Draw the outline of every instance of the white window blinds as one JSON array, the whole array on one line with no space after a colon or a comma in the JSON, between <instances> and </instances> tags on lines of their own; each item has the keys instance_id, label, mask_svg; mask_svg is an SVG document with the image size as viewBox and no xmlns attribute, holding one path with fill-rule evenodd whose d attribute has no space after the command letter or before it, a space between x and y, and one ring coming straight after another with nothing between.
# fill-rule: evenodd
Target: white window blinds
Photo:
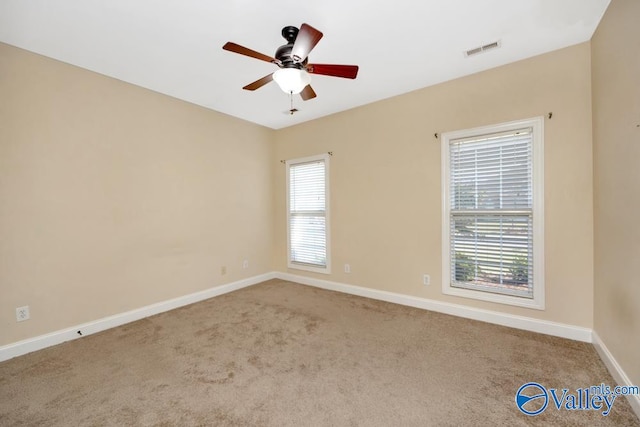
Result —
<instances>
[{"instance_id":1,"label":"white window blinds","mask_svg":"<svg viewBox=\"0 0 640 427\"><path fill-rule=\"evenodd\" d=\"M309 267L313 269L327 269L327 159L321 156L312 160L294 161L288 162L288 215L289 237L289 264L294 268L300 268Z\"/></svg>"},{"instance_id":2,"label":"white window blinds","mask_svg":"<svg viewBox=\"0 0 640 427\"><path fill-rule=\"evenodd\" d=\"M528 298L533 298L533 217L532 128L523 129L474 137L449 140L449 188L450 276L451 286Z\"/></svg>"}]
</instances>

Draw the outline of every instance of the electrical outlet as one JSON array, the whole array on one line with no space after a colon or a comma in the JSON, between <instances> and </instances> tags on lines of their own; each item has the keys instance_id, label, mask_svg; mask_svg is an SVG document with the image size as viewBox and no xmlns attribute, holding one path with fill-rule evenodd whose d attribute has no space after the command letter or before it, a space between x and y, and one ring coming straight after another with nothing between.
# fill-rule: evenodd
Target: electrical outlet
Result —
<instances>
[{"instance_id":1,"label":"electrical outlet","mask_svg":"<svg viewBox=\"0 0 640 427\"><path fill-rule=\"evenodd\" d=\"M348 264L344 264L344 272L347 273L351 273L350 265Z\"/></svg>"},{"instance_id":2,"label":"electrical outlet","mask_svg":"<svg viewBox=\"0 0 640 427\"><path fill-rule=\"evenodd\" d=\"M424 275L423 276L423 284L426 286L430 285L430 276L426 274Z\"/></svg>"},{"instance_id":3,"label":"electrical outlet","mask_svg":"<svg viewBox=\"0 0 640 427\"><path fill-rule=\"evenodd\" d=\"M22 307L16 308L16 318L17 322L25 321L26 320L30 319L30 315L29 306L24 306Z\"/></svg>"},{"instance_id":4,"label":"electrical outlet","mask_svg":"<svg viewBox=\"0 0 640 427\"><path fill-rule=\"evenodd\" d=\"M242 266L243 269L247 269L249 266L249 262L248 260L244 260Z\"/></svg>"},{"instance_id":5,"label":"electrical outlet","mask_svg":"<svg viewBox=\"0 0 640 427\"><path fill-rule=\"evenodd\" d=\"M227 271L226 266L222 266L220 271L221 273L221 275L225 275Z\"/></svg>"}]
</instances>

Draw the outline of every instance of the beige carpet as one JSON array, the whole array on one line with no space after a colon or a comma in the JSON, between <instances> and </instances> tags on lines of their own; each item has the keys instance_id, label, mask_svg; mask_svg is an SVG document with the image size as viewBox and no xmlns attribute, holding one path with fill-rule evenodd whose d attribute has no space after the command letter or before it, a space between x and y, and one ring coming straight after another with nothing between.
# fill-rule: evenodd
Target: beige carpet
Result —
<instances>
[{"instance_id":1,"label":"beige carpet","mask_svg":"<svg viewBox=\"0 0 640 427\"><path fill-rule=\"evenodd\" d=\"M315 426L608 425L627 426L640 425L624 397L618 397L608 418L597 412L557 410L551 406L542 414L531 418L520 413L514 403L515 391L525 382L536 381L548 387L575 388L604 383L615 384L591 345L517 330L275 280L51 348L0 363L0 425L12 425L144 425Z\"/></svg>"}]
</instances>

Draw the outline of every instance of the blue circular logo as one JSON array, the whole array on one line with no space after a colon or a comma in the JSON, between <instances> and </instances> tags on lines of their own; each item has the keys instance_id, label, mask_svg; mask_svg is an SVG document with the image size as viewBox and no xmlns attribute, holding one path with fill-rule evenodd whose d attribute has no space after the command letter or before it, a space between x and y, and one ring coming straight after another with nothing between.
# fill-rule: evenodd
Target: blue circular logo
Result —
<instances>
[{"instance_id":1,"label":"blue circular logo","mask_svg":"<svg viewBox=\"0 0 640 427\"><path fill-rule=\"evenodd\" d=\"M535 382L530 382L521 386L516 393L515 398L516 404L521 412L527 415L532 416L540 414L547 408L549 399L547 391L545 387Z\"/></svg>"}]
</instances>

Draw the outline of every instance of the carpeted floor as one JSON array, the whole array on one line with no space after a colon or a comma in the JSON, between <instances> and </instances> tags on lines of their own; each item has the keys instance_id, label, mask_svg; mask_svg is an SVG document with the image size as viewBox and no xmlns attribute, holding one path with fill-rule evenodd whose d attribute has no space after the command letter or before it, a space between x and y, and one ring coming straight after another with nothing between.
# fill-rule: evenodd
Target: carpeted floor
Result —
<instances>
[{"instance_id":1,"label":"carpeted floor","mask_svg":"<svg viewBox=\"0 0 640 427\"><path fill-rule=\"evenodd\" d=\"M591 425L640 426L626 399L618 396L608 417L599 412L557 410L552 404L540 415L531 418L519 412L513 399L520 385L532 381L560 389L614 383L591 345L328 291L274 279L249 288L0 363L0 425L111 425L332 426Z\"/></svg>"}]
</instances>

